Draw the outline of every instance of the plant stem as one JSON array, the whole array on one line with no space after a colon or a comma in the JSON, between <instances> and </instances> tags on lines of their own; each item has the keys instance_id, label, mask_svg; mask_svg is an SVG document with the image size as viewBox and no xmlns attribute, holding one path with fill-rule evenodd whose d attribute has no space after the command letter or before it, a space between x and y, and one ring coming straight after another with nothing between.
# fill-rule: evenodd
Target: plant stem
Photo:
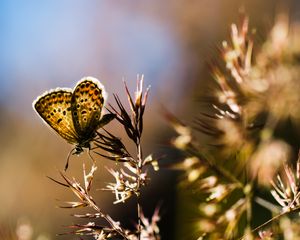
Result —
<instances>
[{"instance_id":1,"label":"plant stem","mask_svg":"<svg viewBox=\"0 0 300 240\"><path fill-rule=\"evenodd\" d=\"M300 210L300 206L298 207L297 207L293 209L291 209L287 211L285 211L275 216L262 224L257 227L253 229L252 230L251 232L253 233L259 230L263 227L264 227L269 224L275 220L276 220L285 215L288 214L296 212ZM239 239L241 240L245 238L246 237L244 236Z\"/></svg>"},{"instance_id":2,"label":"plant stem","mask_svg":"<svg viewBox=\"0 0 300 240\"><path fill-rule=\"evenodd\" d=\"M251 227L252 211L252 185L251 187L248 183L244 189L245 196L246 200L246 204L247 224L250 228Z\"/></svg>"},{"instance_id":3,"label":"plant stem","mask_svg":"<svg viewBox=\"0 0 300 240\"><path fill-rule=\"evenodd\" d=\"M137 150L137 186L137 208L138 226L138 240L142 239L141 238L141 214L140 197L140 193L141 179L140 177L142 169L142 150L140 142L140 140L139 138L136 144Z\"/></svg>"},{"instance_id":4,"label":"plant stem","mask_svg":"<svg viewBox=\"0 0 300 240\"><path fill-rule=\"evenodd\" d=\"M92 201L89 200L91 199L87 199L89 203L89 205L93 208L99 213L100 213L101 217L107 221L113 229L125 239L128 240L128 239L125 233L123 233L123 231L119 229L114 225L116 225L112 218L108 215L103 213L99 207Z\"/></svg>"},{"instance_id":5,"label":"plant stem","mask_svg":"<svg viewBox=\"0 0 300 240\"><path fill-rule=\"evenodd\" d=\"M205 157L192 145L186 151L190 153L190 154L199 158L200 160L201 161L208 165L210 169L216 173L217 175L222 177L230 181L231 182L236 183L239 188L243 188L244 186L242 182L238 180L235 176L225 169L220 166L215 164L211 161L210 161Z\"/></svg>"},{"instance_id":6,"label":"plant stem","mask_svg":"<svg viewBox=\"0 0 300 240\"><path fill-rule=\"evenodd\" d=\"M141 211L140 202L139 204L140 199L138 195L137 200L137 208L138 224L138 240L142 239L141 238Z\"/></svg>"}]
</instances>

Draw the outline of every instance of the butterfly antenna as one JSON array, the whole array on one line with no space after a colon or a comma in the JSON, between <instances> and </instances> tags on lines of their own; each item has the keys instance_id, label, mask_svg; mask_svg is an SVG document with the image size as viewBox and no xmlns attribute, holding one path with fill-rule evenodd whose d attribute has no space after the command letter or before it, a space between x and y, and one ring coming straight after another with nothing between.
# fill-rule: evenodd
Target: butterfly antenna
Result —
<instances>
[{"instance_id":1,"label":"butterfly antenna","mask_svg":"<svg viewBox=\"0 0 300 240\"><path fill-rule=\"evenodd\" d=\"M66 165L65 166L64 171L66 171L68 169L69 161L71 155L74 151L75 150L77 149L75 148L73 148L69 153L67 157Z\"/></svg>"}]
</instances>

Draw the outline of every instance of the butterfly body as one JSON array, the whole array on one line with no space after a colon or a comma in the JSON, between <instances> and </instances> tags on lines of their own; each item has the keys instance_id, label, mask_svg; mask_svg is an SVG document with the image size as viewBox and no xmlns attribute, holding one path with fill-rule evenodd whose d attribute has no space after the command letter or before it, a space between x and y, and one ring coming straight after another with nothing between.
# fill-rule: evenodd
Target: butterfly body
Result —
<instances>
[{"instance_id":1,"label":"butterfly body","mask_svg":"<svg viewBox=\"0 0 300 240\"><path fill-rule=\"evenodd\" d=\"M107 116L102 118L102 110L105 104L106 98L106 93L103 85L96 79L92 77L85 77L78 82L74 89L62 89L58 88L45 93L37 98L33 103L34 108L43 120L63 138L68 142L75 145L75 154L78 154L82 152L84 147L90 149L90 142L95 138L97 129L105 124L113 118L112 116Z\"/></svg>"}]
</instances>

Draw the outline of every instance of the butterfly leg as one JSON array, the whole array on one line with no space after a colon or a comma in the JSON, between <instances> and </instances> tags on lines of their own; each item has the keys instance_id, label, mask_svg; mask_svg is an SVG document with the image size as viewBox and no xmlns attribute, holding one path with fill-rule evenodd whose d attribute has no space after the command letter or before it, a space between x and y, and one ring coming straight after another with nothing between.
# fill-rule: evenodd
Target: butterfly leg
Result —
<instances>
[{"instance_id":1,"label":"butterfly leg","mask_svg":"<svg viewBox=\"0 0 300 240\"><path fill-rule=\"evenodd\" d=\"M66 164L64 170L65 172L68 168L69 162L70 157L72 154L76 149L77 148L73 148L69 153L67 157Z\"/></svg>"},{"instance_id":2,"label":"butterfly leg","mask_svg":"<svg viewBox=\"0 0 300 240\"><path fill-rule=\"evenodd\" d=\"M90 158L93 162L93 165L96 165L96 161L92 156L90 151L90 149L91 151L90 146L87 151Z\"/></svg>"}]
</instances>

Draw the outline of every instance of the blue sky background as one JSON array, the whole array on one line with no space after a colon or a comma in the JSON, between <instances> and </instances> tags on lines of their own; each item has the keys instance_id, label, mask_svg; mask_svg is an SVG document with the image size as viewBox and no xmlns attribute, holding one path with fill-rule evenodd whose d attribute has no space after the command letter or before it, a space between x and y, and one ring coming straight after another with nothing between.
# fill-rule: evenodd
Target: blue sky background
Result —
<instances>
[{"instance_id":1,"label":"blue sky background","mask_svg":"<svg viewBox=\"0 0 300 240\"><path fill-rule=\"evenodd\" d=\"M108 1L61 0L43 1L32 0L26 1L0 1L0 19L1 24L0 33L0 75L1 87L0 102L12 111L22 111L26 114L31 107L31 100L49 88L62 87L72 87L83 76L91 75L100 79L109 91L117 92L121 91L120 87L122 76L128 81L130 86L134 86L137 74L144 74L146 82L154 88L164 84L173 84L162 79L168 73L176 75L176 71L180 52L174 37L170 28L159 21L137 11L133 11L119 4Z\"/></svg>"}]
</instances>

